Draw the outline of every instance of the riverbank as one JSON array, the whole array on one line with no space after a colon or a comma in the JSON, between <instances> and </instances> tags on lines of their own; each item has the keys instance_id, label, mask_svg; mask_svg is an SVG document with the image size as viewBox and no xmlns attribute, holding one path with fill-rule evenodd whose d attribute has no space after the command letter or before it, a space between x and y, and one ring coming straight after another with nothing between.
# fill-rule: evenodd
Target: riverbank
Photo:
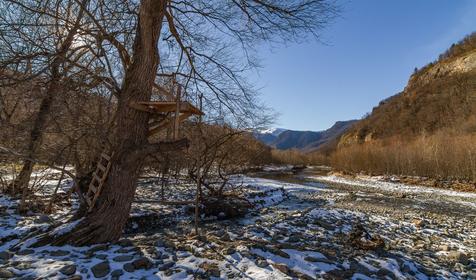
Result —
<instances>
[{"instance_id":1,"label":"riverbank","mask_svg":"<svg viewBox=\"0 0 476 280\"><path fill-rule=\"evenodd\" d=\"M307 169L296 173L268 172L268 177L262 174L258 177L236 176L236 181L256 204L245 217L236 219L208 219L201 225L202 236L197 238L191 234L193 217L187 214L186 207L134 202L131 216L138 217L154 213L158 215L156 227L150 230L141 230L141 225L132 225L140 230L123 236L119 243L80 247L56 247L48 246L29 248L25 238L30 233L64 221L69 216L66 211L47 217L36 212L22 217L14 213L19 202L2 196L0 200L0 278L8 276L19 279L78 279L97 278L130 279L286 279L296 278L303 279L472 279L476 277L476 221L474 205L476 199L467 193L446 191L396 183L370 182L327 175L327 171ZM160 187L143 181L137 192L136 201L160 195ZM174 190L176 198L180 191L187 195L186 187Z\"/></svg>"}]
</instances>

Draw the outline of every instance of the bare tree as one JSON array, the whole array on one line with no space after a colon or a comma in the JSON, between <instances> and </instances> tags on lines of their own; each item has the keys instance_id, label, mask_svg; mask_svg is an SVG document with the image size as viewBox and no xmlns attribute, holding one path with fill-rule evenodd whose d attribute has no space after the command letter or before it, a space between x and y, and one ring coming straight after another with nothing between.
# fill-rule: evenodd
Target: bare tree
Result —
<instances>
[{"instance_id":1,"label":"bare tree","mask_svg":"<svg viewBox=\"0 0 476 280\"><path fill-rule=\"evenodd\" d=\"M87 22L79 28L81 49L86 49L85 57L94 58L94 64L75 61L74 68L82 71L91 80L96 80L109 89L116 105L113 137L108 149L114 154L109 175L95 206L71 232L56 239L55 244L69 243L79 245L117 240L120 236L128 218L143 160L146 156L182 148L188 145L188 140L150 142L148 138L149 113L135 109L132 104L151 100L160 84L174 76L185 89L185 98L201 105L211 119L219 119L230 124L250 126L261 119L263 106L256 100L256 92L246 79L246 73L257 65L253 55L255 47L263 42L276 43L301 40L310 34L317 37L318 31L336 14L333 6L326 0L265 1L261 0L235 1L192 1L144 0L135 2L119 0L109 1L106 9L104 1L93 1L87 3L75 0L73 4L81 9Z\"/></svg>"},{"instance_id":2,"label":"bare tree","mask_svg":"<svg viewBox=\"0 0 476 280\"><path fill-rule=\"evenodd\" d=\"M3 21L9 23L5 31L10 35L17 31L15 36L3 36L4 40L2 44L10 46L10 56L3 59L4 67L19 66L25 70L27 77L33 75L31 62L35 60L45 60L44 64L39 65L35 75L42 76L36 80L46 89L31 129L26 151L27 158L35 158L41 145L43 136L55 97L63 91L62 82L68 71L66 56L76 56L73 44L80 28L84 10L79 6L75 7L71 3L63 3L59 1L53 3L47 2L43 4L33 3L29 1L6 1L22 11L20 17L7 13L13 22ZM26 159L18 176L12 184L15 189L21 191L25 197L28 191L28 186L33 168L35 162ZM28 29L32 24L36 25L40 31ZM12 7L2 5L2 10L10 10ZM23 51L24 45L28 46L27 52ZM86 4L89 0L83 0L82 5Z\"/></svg>"}]
</instances>

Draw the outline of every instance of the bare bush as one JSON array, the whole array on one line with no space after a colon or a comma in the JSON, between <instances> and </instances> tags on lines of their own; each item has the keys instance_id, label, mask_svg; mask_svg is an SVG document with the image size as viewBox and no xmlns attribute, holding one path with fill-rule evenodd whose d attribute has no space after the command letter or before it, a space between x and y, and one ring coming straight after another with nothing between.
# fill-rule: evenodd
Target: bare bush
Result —
<instances>
[{"instance_id":1,"label":"bare bush","mask_svg":"<svg viewBox=\"0 0 476 280\"><path fill-rule=\"evenodd\" d=\"M416 175L429 177L472 181L476 181L476 134L459 135L442 131L430 136L419 136L410 141L394 138L383 140L377 140L362 144L357 144L338 149L331 157L331 162L332 166L342 170L353 172L366 172L372 174Z\"/></svg>"}]
</instances>

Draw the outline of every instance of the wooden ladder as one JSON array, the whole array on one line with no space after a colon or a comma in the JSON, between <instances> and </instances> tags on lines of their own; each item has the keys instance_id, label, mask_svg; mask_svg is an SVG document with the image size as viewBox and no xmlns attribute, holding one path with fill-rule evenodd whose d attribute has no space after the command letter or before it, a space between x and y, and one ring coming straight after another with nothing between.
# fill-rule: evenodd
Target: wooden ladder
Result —
<instances>
[{"instance_id":1,"label":"wooden ladder","mask_svg":"<svg viewBox=\"0 0 476 280\"><path fill-rule=\"evenodd\" d=\"M88 212L91 212L95 205L96 201L100 194L105 181L106 181L109 171L111 167L111 162L112 154L110 156L103 152L101 155L99 160L97 164L95 172L93 173L93 177L89 185L87 195L86 193L85 199L89 207Z\"/></svg>"}]
</instances>

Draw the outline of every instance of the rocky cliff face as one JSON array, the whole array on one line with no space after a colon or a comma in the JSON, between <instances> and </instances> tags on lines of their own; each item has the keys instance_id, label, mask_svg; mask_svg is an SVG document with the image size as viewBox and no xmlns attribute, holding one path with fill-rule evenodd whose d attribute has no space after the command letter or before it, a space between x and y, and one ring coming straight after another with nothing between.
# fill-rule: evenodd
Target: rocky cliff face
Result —
<instances>
[{"instance_id":1,"label":"rocky cliff face","mask_svg":"<svg viewBox=\"0 0 476 280\"><path fill-rule=\"evenodd\" d=\"M428 65L426 70L424 67L420 72L411 76L407 86L404 91L409 91L417 87L420 87L437 79L443 78L447 76L454 75L459 75L470 72L476 68L476 50L473 51L458 57L444 60L437 63Z\"/></svg>"},{"instance_id":2,"label":"rocky cliff face","mask_svg":"<svg viewBox=\"0 0 476 280\"><path fill-rule=\"evenodd\" d=\"M260 133L255 133L256 138L267 145L281 150L292 149L298 149L306 151L310 151L315 150L328 143L335 140L352 126L357 120L350 120L348 121L338 121L329 129L322 131L300 131L279 129L267 131Z\"/></svg>"},{"instance_id":3,"label":"rocky cliff face","mask_svg":"<svg viewBox=\"0 0 476 280\"><path fill-rule=\"evenodd\" d=\"M353 128L341 136L337 148L357 143L362 143L389 137L409 137L423 133L431 133L444 129L457 129L462 133L472 133L476 131L476 34L471 34L468 40L452 47L436 62L427 65L412 75L403 91L381 102L378 106L374 108L369 116L355 124ZM463 51L451 52L452 48L462 47Z\"/></svg>"}]
</instances>

